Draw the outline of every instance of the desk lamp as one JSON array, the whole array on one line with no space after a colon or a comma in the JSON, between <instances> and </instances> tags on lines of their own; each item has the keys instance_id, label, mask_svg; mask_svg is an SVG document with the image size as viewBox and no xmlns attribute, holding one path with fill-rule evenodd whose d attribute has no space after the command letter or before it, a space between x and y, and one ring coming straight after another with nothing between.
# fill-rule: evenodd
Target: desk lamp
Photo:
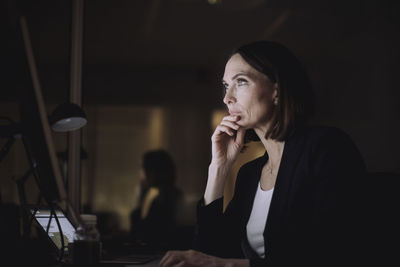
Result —
<instances>
[{"instance_id":1,"label":"desk lamp","mask_svg":"<svg viewBox=\"0 0 400 267\"><path fill-rule=\"evenodd\" d=\"M85 113L79 105L72 103L69 102L62 104L55 108L55 109L49 118L49 121L52 129L56 132L67 132L76 130L81 128L87 123L87 119Z\"/></svg>"}]
</instances>

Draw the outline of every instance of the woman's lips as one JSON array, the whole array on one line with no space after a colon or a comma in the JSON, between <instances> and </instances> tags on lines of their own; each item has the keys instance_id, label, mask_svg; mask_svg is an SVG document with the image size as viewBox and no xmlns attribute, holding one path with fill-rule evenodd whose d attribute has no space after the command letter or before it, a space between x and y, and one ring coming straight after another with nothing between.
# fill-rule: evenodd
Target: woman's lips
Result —
<instances>
[{"instance_id":1,"label":"woman's lips","mask_svg":"<svg viewBox=\"0 0 400 267\"><path fill-rule=\"evenodd\" d=\"M230 114L230 116L235 117L236 117L236 122L239 122L241 119L240 113L239 112L235 112L231 111L229 112Z\"/></svg>"},{"instance_id":2,"label":"woman's lips","mask_svg":"<svg viewBox=\"0 0 400 267\"><path fill-rule=\"evenodd\" d=\"M235 116L239 115L239 112L235 111L229 111L229 113L231 116Z\"/></svg>"}]
</instances>

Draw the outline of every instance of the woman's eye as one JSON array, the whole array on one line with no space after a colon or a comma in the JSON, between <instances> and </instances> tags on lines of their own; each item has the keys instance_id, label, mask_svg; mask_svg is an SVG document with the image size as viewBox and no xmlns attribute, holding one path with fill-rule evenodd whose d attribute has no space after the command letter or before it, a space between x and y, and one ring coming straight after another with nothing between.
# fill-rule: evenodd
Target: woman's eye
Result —
<instances>
[{"instance_id":1,"label":"woman's eye","mask_svg":"<svg viewBox=\"0 0 400 267\"><path fill-rule=\"evenodd\" d=\"M238 80L237 78L237 82L238 86L246 85L247 84L247 80L239 78Z\"/></svg>"},{"instance_id":2,"label":"woman's eye","mask_svg":"<svg viewBox=\"0 0 400 267\"><path fill-rule=\"evenodd\" d=\"M226 83L221 84L223 85L223 90L226 91L228 90L229 85Z\"/></svg>"}]
</instances>

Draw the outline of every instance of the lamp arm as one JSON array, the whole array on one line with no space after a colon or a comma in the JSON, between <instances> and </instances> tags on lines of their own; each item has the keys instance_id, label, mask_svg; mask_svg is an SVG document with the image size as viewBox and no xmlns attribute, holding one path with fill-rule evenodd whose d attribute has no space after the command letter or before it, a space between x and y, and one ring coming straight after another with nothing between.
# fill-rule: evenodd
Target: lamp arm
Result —
<instances>
[{"instance_id":1,"label":"lamp arm","mask_svg":"<svg viewBox=\"0 0 400 267\"><path fill-rule=\"evenodd\" d=\"M14 137L10 137L6 144L1 148L0 153L0 163L3 159L8 153L15 141L15 138Z\"/></svg>"}]
</instances>

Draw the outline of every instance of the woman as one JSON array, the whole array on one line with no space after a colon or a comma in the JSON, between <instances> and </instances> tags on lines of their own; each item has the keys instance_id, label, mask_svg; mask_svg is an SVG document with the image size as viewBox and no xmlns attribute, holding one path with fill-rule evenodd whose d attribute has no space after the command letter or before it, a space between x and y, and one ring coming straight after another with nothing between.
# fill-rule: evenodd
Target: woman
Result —
<instances>
[{"instance_id":1,"label":"woman","mask_svg":"<svg viewBox=\"0 0 400 267\"><path fill-rule=\"evenodd\" d=\"M343 260L358 260L357 246L359 238L357 221L360 217L356 214L359 209L357 188L366 170L362 158L349 136L335 128L311 126L306 124L313 112L313 95L308 77L296 58L286 47L274 42L259 41L238 48L226 63L223 81L225 92L224 102L230 112L216 128L212 136L212 159L209 167L207 184L203 199L199 202L194 251L168 251L160 262L160 266L323 266L331 265L343 266ZM266 150L264 155L242 166L238 174L233 198L223 213L223 191L226 178L238 155L249 140L262 142Z\"/></svg>"},{"instance_id":2,"label":"woman","mask_svg":"<svg viewBox=\"0 0 400 267\"><path fill-rule=\"evenodd\" d=\"M156 251L176 248L175 237L177 222L177 209L182 193L175 185L175 166L172 158L166 150L153 150L145 152L142 159L142 165L140 181L140 186L141 192L139 198L139 205L131 214L131 235L136 244L141 244L141 249L152 252Z\"/></svg>"}]
</instances>

